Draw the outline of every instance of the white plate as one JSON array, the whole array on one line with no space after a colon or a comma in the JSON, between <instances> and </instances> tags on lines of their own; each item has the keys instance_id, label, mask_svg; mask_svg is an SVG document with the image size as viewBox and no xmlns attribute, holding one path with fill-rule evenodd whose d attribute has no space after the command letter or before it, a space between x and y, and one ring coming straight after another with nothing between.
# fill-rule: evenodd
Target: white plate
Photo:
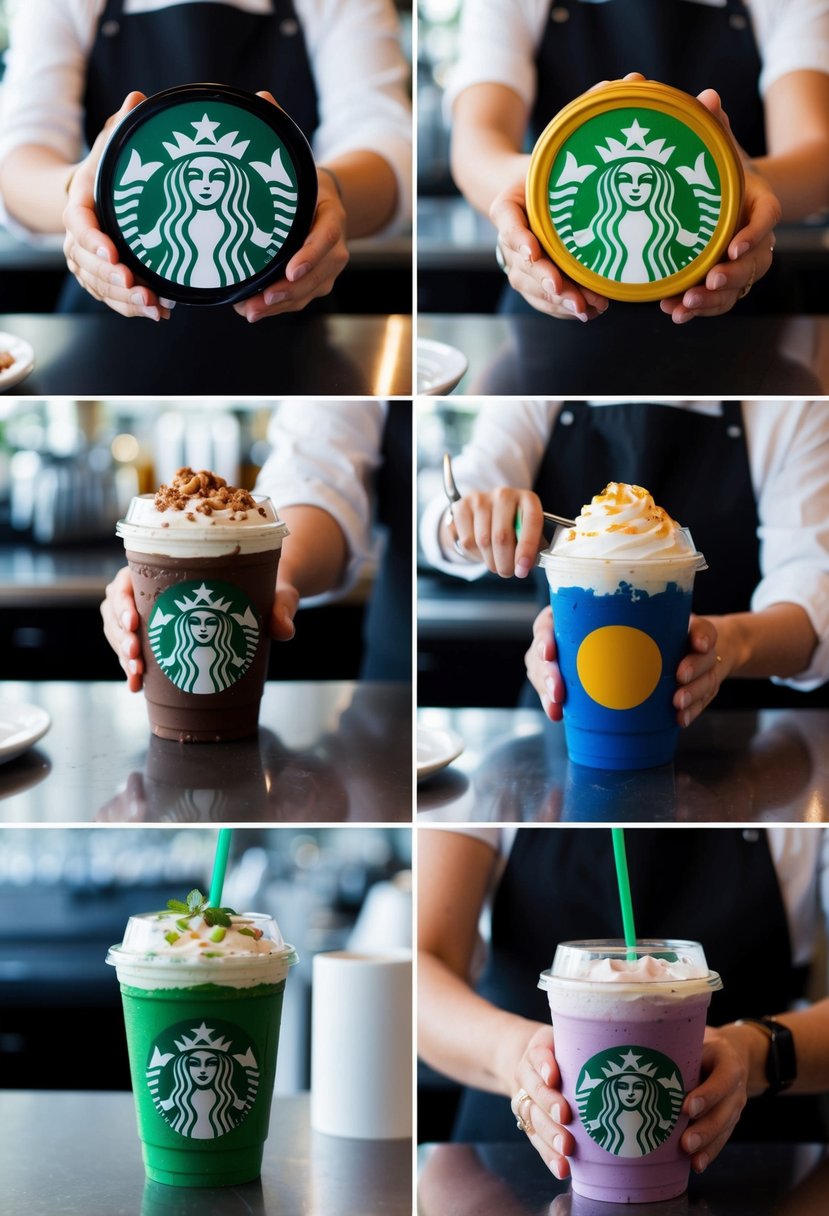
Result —
<instances>
[{"instance_id":1,"label":"white plate","mask_svg":"<svg viewBox=\"0 0 829 1216\"><path fill-rule=\"evenodd\" d=\"M5 391L19 383L29 375L34 366L34 352L32 346L25 340L9 333L0 331L0 351L7 352L12 355L15 361L12 365L0 372L0 392Z\"/></svg>"},{"instance_id":2,"label":"white plate","mask_svg":"<svg viewBox=\"0 0 829 1216\"><path fill-rule=\"evenodd\" d=\"M417 726L417 780L422 780L439 771L453 762L464 751L464 743L460 736L452 730L439 728L429 728Z\"/></svg>"},{"instance_id":3,"label":"white plate","mask_svg":"<svg viewBox=\"0 0 829 1216\"><path fill-rule=\"evenodd\" d=\"M418 394L438 395L450 392L459 382L468 368L468 359L461 351L449 345L429 339L417 338L417 390Z\"/></svg>"},{"instance_id":4,"label":"white plate","mask_svg":"<svg viewBox=\"0 0 829 1216\"><path fill-rule=\"evenodd\" d=\"M0 764L10 761L24 752L40 739L50 727L51 721L49 714L43 709L37 706L22 704L12 705L0 703Z\"/></svg>"}]
</instances>

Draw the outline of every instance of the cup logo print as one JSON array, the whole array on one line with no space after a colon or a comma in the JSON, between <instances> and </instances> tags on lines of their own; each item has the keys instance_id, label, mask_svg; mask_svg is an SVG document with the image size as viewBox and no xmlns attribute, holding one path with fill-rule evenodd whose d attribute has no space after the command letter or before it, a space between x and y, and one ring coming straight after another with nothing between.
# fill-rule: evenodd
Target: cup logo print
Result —
<instances>
[{"instance_id":1,"label":"cup logo print","mask_svg":"<svg viewBox=\"0 0 829 1216\"><path fill-rule=\"evenodd\" d=\"M613 282L639 284L659 281L680 271L704 251L716 229L721 209L721 185L715 162L702 139L681 121L659 111L617 108L588 120L565 141L554 160L549 181L549 205L551 221L568 252L587 269Z\"/></svg>"},{"instance_id":2,"label":"cup logo print","mask_svg":"<svg viewBox=\"0 0 829 1216\"><path fill-rule=\"evenodd\" d=\"M188 1139L217 1139L241 1124L254 1104L259 1086L259 1069L251 1038L238 1027L223 1021L213 1020L209 1027L203 1020L199 1027L183 1022L170 1027L154 1041L150 1050L146 1079L155 1108L171 1129Z\"/></svg>"},{"instance_id":3,"label":"cup logo print","mask_svg":"<svg viewBox=\"0 0 829 1216\"><path fill-rule=\"evenodd\" d=\"M189 581L169 588L158 597L148 622L148 635L151 648L162 672L183 692L198 694L215 694L229 687L244 675L253 660L260 638L259 622L251 601L236 587L226 583Z\"/></svg>"},{"instance_id":4,"label":"cup logo print","mask_svg":"<svg viewBox=\"0 0 829 1216\"><path fill-rule=\"evenodd\" d=\"M220 102L183 104L153 117L137 129L118 159L113 205L122 235L138 258L152 271L170 281L192 288L227 288L248 279L271 263L288 237L297 209L296 171L284 144L263 120L244 110Z\"/></svg>"},{"instance_id":5,"label":"cup logo print","mask_svg":"<svg viewBox=\"0 0 829 1216\"><path fill-rule=\"evenodd\" d=\"M645 1156L656 1150L671 1134L676 1124L684 1096L683 1082L679 1069L666 1055L653 1050L632 1045L612 1048L592 1056L580 1071L576 1087L576 1100L581 1121L591 1139L615 1156L632 1158Z\"/></svg>"}]
</instances>

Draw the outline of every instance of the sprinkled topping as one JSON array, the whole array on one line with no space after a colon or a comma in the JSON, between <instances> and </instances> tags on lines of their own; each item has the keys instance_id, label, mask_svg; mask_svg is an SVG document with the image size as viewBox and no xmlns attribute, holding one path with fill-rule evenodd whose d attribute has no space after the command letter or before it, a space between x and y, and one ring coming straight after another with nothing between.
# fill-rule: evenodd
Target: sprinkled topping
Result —
<instances>
[{"instance_id":1,"label":"sprinkled topping","mask_svg":"<svg viewBox=\"0 0 829 1216\"><path fill-rule=\"evenodd\" d=\"M204 470L195 472L187 466L177 471L170 485L162 484L155 496L155 506L158 511L173 510L186 512L187 520L195 521L194 510L207 515L216 510L242 511L255 508L257 504L249 492L241 488L228 486L225 480L212 472ZM261 506L258 513L265 514Z\"/></svg>"}]
</instances>

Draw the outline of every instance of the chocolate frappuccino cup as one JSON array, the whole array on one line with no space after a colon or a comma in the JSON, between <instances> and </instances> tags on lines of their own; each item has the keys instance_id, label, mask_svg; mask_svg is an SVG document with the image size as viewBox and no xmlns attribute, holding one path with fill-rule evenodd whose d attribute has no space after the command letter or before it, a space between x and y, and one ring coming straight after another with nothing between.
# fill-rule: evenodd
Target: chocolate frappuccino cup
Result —
<instances>
[{"instance_id":1,"label":"chocolate frappuccino cup","mask_svg":"<svg viewBox=\"0 0 829 1216\"><path fill-rule=\"evenodd\" d=\"M288 532L269 499L231 488L212 474L184 469L155 495L135 497L116 531L124 541L140 623L141 650L144 663L143 687L153 734L182 742L218 742L249 736L257 731L259 707L268 665L271 614L282 542Z\"/></svg>"},{"instance_id":2,"label":"chocolate frappuccino cup","mask_svg":"<svg viewBox=\"0 0 829 1216\"><path fill-rule=\"evenodd\" d=\"M115 966L121 989L133 1091L146 1174L153 1181L179 1187L235 1186L259 1177L270 1115L284 991L288 969L298 961L294 948L286 944L272 918L257 914L234 916L223 937L199 918L185 918L190 928L181 926L175 913L163 912L130 917L123 942L109 950L106 962Z\"/></svg>"}]
</instances>

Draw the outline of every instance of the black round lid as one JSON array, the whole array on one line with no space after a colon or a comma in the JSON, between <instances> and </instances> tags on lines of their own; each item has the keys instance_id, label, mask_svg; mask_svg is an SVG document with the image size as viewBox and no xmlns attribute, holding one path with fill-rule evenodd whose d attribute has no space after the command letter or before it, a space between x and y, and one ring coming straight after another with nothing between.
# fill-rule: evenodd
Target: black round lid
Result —
<instances>
[{"instance_id":1,"label":"black round lid","mask_svg":"<svg viewBox=\"0 0 829 1216\"><path fill-rule=\"evenodd\" d=\"M216 84L194 84L171 88L145 99L122 120L110 137L99 164L95 187L95 204L102 228L113 240L123 261L148 286L165 298L197 305L228 303L249 297L280 276L289 260L302 245L313 222L317 196L317 172L307 139L285 111L258 96Z\"/></svg>"}]
</instances>

